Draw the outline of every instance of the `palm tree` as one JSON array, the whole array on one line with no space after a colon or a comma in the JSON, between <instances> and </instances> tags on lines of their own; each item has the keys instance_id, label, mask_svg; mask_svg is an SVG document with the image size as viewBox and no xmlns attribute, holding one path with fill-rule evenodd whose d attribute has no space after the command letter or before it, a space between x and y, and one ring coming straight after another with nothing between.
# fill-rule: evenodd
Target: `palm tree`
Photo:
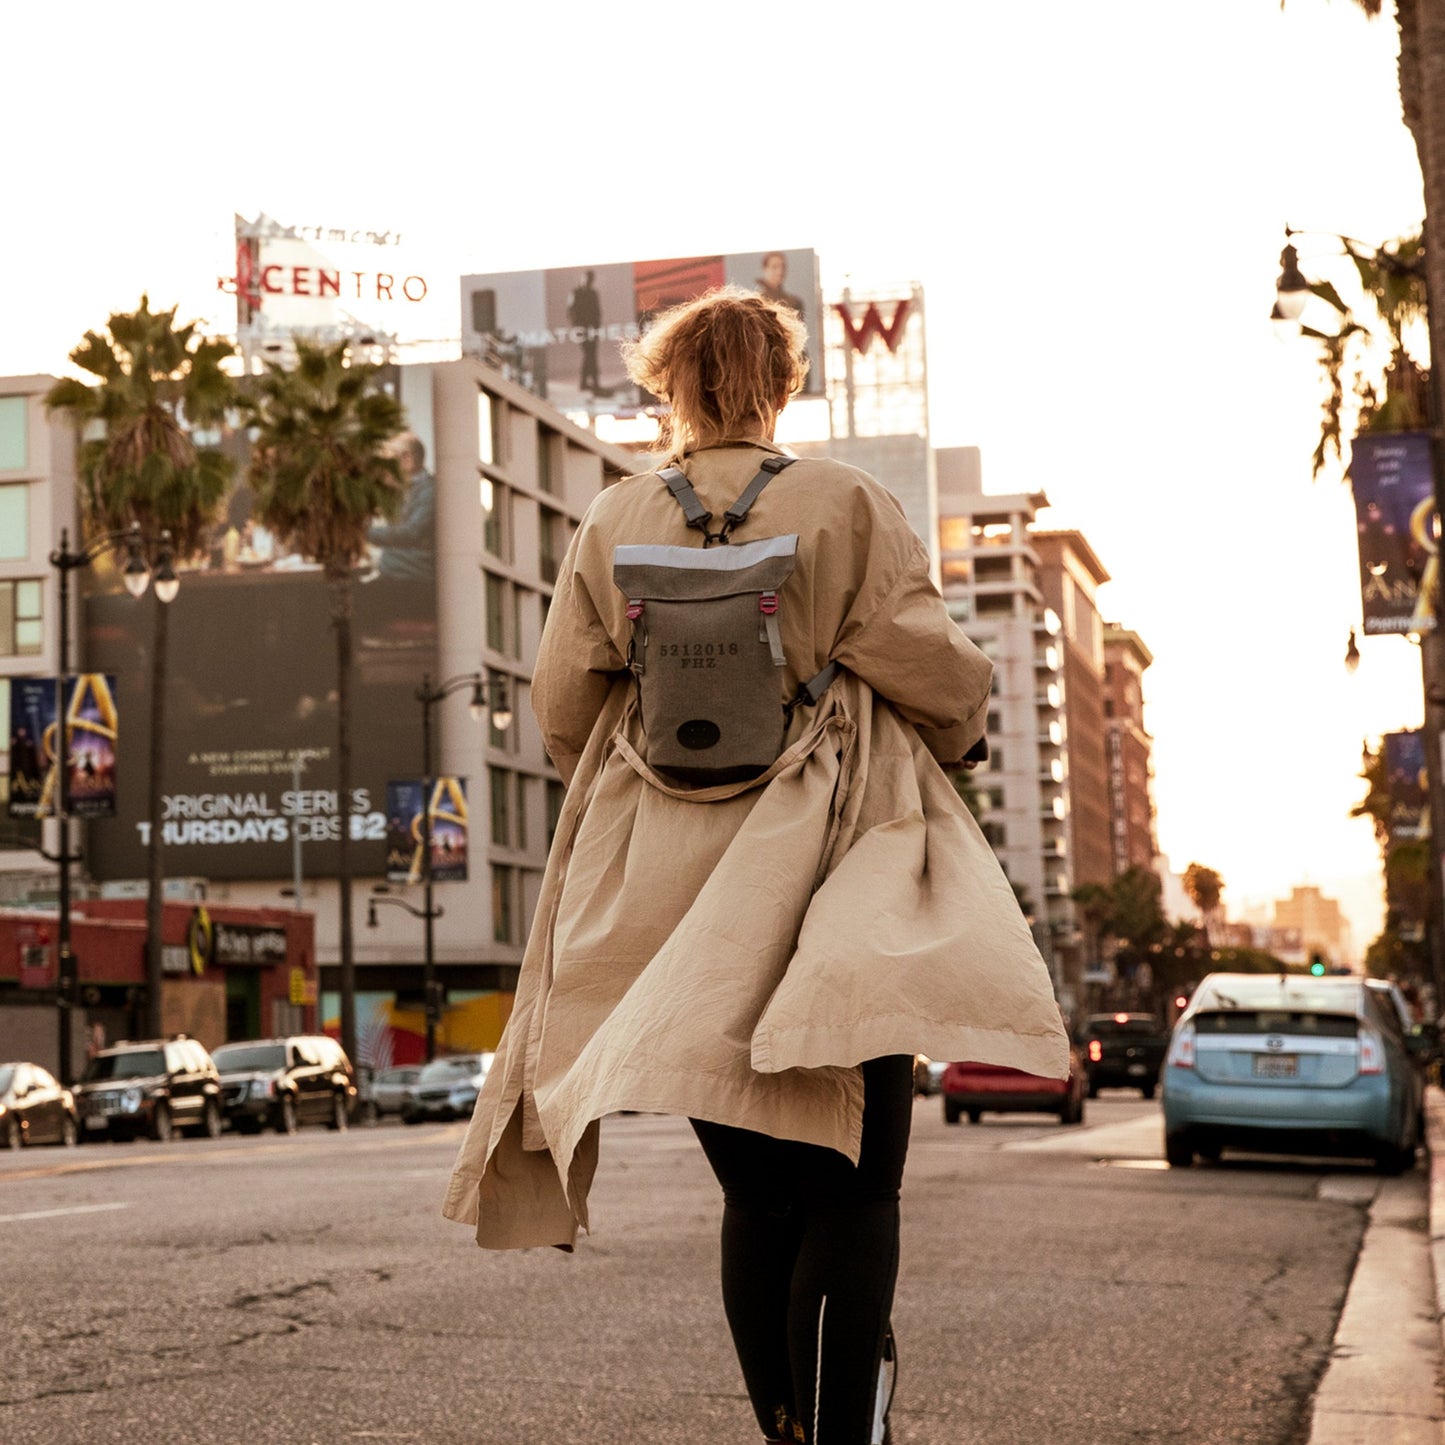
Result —
<instances>
[{"instance_id":1,"label":"palm tree","mask_svg":"<svg viewBox=\"0 0 1445 1445\"><path fill-rule=\"evenodd\" d=\"M220 364L234 352L230 342L199 336L197 322L176 326L176 308L153 313L144 294L136 312L111 314L104 333L89 331L69 359L96 379L93 384L69 377L58 381L44 397L47 408L69 412L83 433L78 465L86 523L96 532L120 531L137 524L153 553L163 537L167 533L177 558L198 551L230 482L234 464L217 449L196 445L191 430L218 424L234 400L234 382ZM164 873L161 830L168 651L168 605L156 602L153 615L147 863L146 1024L152 1037L162 1034L162 930Z\"/></svg>"},{"instance_id":2,"label":"palm tree","mask_svg":"<svg viewBox=\"0 0 1445 1445\"><path fill-rule=\"evenodd\" d=\"M1221 902L1224 885L1223 879L1216 871L1196 862L1190 862L1183 876L1183 885L1191 900L1199 909L1202 916L1206 938L1213 943L1214 925Z\"/></svg>"},{"instance_id":3,"label":"palm tree","mask_svg":"<svg viewBox=\"0 0 1445 1445\"><path fill-rule=\"evenodd\" d=\"M247 405L256 433L248 477L256 495L255 516L296 552L321 565L330 590L330 616L335 631L338 709L337 764L339 821L338 842L341 1026L342 1046L351 1058L357 1058L350 860L351 734L353 571L366 554L368 530L376 517L394 517L402 499L405 480L389 446L405 426L402 405L378 386L379 365L351 362L348 343L313 345L297 340L294 368L268 362Z\"/></svg>"}]
</instances>

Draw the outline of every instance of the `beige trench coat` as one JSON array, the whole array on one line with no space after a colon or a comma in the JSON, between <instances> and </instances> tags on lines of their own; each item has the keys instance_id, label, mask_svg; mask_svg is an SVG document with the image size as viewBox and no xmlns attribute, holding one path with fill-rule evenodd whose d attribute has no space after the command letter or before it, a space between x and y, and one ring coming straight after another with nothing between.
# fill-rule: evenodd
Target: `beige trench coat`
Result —
<instances>
[{"instance_id":1,"label":"beige trench coat","mask_svg":"<svg viewBox=\"0 0 1445 1445\"><path fill-rule=\"evenodd\" d=\"M597 1158L598 1120L621 1109L691 1116L836 1148L856 1162L861 1134L861 1061L895 1053L996 1062L1059 1078L1068 1073L1067 1043L1047 972L997 860L938 763L956 764L983 733L992 665L952 622L928 575L926 553L891 494L863 473L834 461L800 459L779 475L752 508L739 540L798 532L799 564L780 596L786 696L833 658L846 669L817 707L796 712L781 757L761 779L699 791L675 787L647 768L630 675L623 668L630 625L611 573L617 543L701 544L655 472L623 480L593 502L564 561L535 667L532 700L549 753L569 783L518 984L515 1005L456 1164L443 1213L475 1227L479 1245L496 1248L575 1244ZM775 447L762 442L697 452L683 466L703 503L719 519Z\"/></svg>"}]
</instances>

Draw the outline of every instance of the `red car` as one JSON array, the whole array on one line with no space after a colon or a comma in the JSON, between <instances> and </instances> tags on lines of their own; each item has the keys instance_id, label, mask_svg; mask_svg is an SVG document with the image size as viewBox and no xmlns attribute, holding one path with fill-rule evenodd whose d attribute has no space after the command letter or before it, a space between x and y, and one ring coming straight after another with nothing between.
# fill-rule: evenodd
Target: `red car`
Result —
<instances>
[{"instance_id":1,"label":"red car","mask_svg":"<svg viewBox=\"0 0 1445 1445\"><path fill-rule=\"evenodd\" d=\"M1084 1118L1087 1076L1075 1049L1070 1049L1071 1068L1067 1080L1045 1078L1013 1068L973 1062L951 1062L943 1072L941 1087L945 1123L957 1124L965 1113L972 1124L978 1124L983 1112L1042 1112L1058 1114L1061 1124L1081 1124Z\"/></svg>"}]
</instances>

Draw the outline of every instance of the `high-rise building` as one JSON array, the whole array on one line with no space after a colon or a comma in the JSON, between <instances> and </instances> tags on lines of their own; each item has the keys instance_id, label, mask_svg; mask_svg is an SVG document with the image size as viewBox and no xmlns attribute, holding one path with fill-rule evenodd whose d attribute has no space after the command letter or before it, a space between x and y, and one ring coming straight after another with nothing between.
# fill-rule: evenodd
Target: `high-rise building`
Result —
<instances>
[{"instance_id":1,"label":"high-rise building","mask_svg":"<svg viewBox=\"0 0 1445 1445\"><path fill-rule=\"evenodd\" d=\"M1306 958L1316 952L1323 954L1328 963L1336 965L1351 963L1354 953L1352 932L1349 922L1337 900L1326 897L1318 887L1309 885L1295 885L1288 898L1275 901L1273 908L1273 925L1276 930L1296 930L1300 936L1302 953Z\"/></svg>"},{"instance_id":2,"label":"high-rise building","mask_svg":"<svg viewBox=\"0 0 1445 1445\"><path fill-rule=\"evenodd\" d=\"M1143 713L1143 673L1152 663L1153 655L1136 632L1108 623L1104 630L1105 682L1104 700L1113 870L1116 876L1132 867L1153 868L1157 852L1152 794L1152 740L1145 727Z\"/></svg>"},{"instance_id":3,"label":"high-rise building","mask_svg":"<svg viewBox=\"0 0 1445 1445\"><path fill-rule=\"evenodd\" d=\"M982 805L981 825L1017 892L1063 999L1076 987L1077 939L1071 895L1073 884L1068 842L1067 790L1068 742L1060 619L1046 601L1039 582L1040 558L1032 542L1035 518L1049 504L1043 492L984 494L977 448L950 448L937 451L941 586L951 615L995 664L988 720L990 760L972 775Z\"/></svg>"},{"instance_id":4,"label":"high-rise building","mask_svg":"<svg viewBox=\"0 0 1445 1445\"><path fill-rule=\"evenodd\" d=\"M1110 577L1082 532L1039 530L1031 535L1039 559L1038 580L1044 599L1060 619L1067 740L1068 843L1074 886L1109 883L1115 873L1111 833L1104 699L1104 629L1096 592Z\"/></svg>"}]
</instances>

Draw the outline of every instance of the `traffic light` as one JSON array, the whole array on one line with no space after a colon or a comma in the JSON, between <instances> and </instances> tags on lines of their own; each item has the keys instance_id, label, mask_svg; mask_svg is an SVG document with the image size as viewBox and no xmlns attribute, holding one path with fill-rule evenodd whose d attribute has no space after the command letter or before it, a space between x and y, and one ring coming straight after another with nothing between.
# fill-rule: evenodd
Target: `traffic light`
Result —
<instances>
[{"instance_id":1,"label":"traffic light","mask_svg":"<svg viewBox=\"0 0 1445 1445\"><path fill-rule=\"evenodd\" d=\"M1326 964L1321 952L1316 951L1311 954L1309 969L1310 974L1317 977L1322 976L1326 973Z\"/></svg>"}]
</instances>

